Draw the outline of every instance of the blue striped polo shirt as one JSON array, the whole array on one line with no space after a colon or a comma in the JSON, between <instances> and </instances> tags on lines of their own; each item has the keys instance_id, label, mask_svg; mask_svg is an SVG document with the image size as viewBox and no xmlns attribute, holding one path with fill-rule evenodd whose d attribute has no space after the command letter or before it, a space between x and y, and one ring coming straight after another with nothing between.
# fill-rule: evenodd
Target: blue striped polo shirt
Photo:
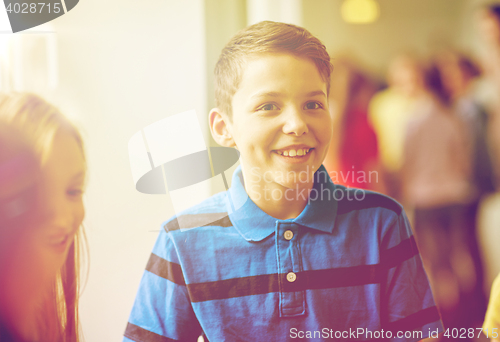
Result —
<instances>
[{"instance_id":1,"label":"blue striped polo shirt","mask_svg":"<svg viewBox=\"0 0 500 342\"><path fill-rule=\"evenodd\" d=\"M244 188L241 167L235 171L230 190L215 195L164 223L145 270L126 329L124 341L148 342L195 341L203 332L209 341L283 341L304 340L317 341L340 340L365 341L369 340L416 341L442 330L441 322L409 223L401 205L385 195L333 184L323 166L316 172L314 186L305 209L294 219L280 220L267 215L249 198Z\"/></svg>"}]
</instances>

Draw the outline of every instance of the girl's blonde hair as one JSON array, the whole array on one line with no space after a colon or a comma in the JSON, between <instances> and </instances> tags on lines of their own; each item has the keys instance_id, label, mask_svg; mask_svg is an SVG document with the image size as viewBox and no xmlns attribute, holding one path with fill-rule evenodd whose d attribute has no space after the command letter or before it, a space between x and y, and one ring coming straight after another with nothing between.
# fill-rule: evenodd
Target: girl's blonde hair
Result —
<instances>
[{"instance_id":1,"label":"girl's blonde hair","mask_svg":"<svg viewBox=\"0 0 500 342\"><path fill-rule=\"evenodd\" d=\"M59 132L66 132L74 137L81 149L84 156L84 150L83 141L77 128L56 108L38 96L27 93L0 93L0 122L4 126L22 134L23 139L33 152L40 166L44 165L51 150L55 135ZM47 294L38 319L38 333L40 341L69 342L80 342L79 331L78 302L79 291L80 257L82 247L86 245L85 237L83 229L79 229L69 249L67 258L61 270L52 283L50 293Z\"/></svg>"}]
</instances>

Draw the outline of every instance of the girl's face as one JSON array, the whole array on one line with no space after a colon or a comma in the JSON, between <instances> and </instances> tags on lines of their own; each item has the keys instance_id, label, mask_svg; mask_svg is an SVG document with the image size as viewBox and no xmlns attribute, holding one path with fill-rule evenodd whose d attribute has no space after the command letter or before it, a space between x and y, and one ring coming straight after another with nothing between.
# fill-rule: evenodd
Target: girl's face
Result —
<instances>
[{"instance_id":1,"label":"girl's face","mask_svg":"<svg viewBox=\"0 0 500 342\"><path fill-rule=\"evenodd\" d=\"M7 281L6 290L0 295L5 309L3 314L11 326L27 340L36 338L36 318L39 313L39 309L53 284L54 280L64 264L68 256L68 251L74 240L75 234L82 223L84 216L84 208L82 198L85 176L85 163L82 151L76 139L67 132L58 132L54 138L53 145L47 160L42 169L39 196L39 203L36 212L33 216L32 227L27 227L21 235L9 258L7 274L2 275Z\"/></svg>"}]
</instances>

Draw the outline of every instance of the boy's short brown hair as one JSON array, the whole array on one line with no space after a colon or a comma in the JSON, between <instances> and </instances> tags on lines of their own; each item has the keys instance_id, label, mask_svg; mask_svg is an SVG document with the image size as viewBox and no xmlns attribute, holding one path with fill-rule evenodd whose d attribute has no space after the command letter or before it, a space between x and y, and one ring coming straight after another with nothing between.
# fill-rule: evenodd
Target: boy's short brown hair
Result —
<instances>
[{"instance_id":1,"label":"boy's short brown hair","mask_svg":"<svg viewBox=\"0 0 500 342\"><path fill-rule=\"evenodd\" d=\"M239 86L245 60L250 56L267 53L287 53L299 57L311 59L315 64L321 76L327 85L327 91L329 91L332 67L329 56L324 45L306 29L293 25L279 22L263 21L245 28L236 34L226 45L223 49L215 68L215 97L216 105L221 111L230 116L232 112L231 101Z\"/></svg>"}]
</instances>

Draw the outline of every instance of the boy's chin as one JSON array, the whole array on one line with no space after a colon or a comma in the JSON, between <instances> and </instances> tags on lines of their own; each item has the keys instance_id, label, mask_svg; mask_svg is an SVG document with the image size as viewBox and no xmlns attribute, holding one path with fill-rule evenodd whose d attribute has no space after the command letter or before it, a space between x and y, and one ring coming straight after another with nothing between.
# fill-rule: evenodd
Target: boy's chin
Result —
<instances>
[{"instance_id":1,"label":"boy's chin","mask_svg":"<svg viewBox=\"0 0 500 342\"><path fill-rule=\"evenodd\" d=\"M313 174L307 174L307 177L305 172L299 180L298 176L296 179L285 179L284 181L280 182L279 183L285 188L295 190L299 190L306 189L310 188L313 183Z\"/></svg>"}]
</instances>

